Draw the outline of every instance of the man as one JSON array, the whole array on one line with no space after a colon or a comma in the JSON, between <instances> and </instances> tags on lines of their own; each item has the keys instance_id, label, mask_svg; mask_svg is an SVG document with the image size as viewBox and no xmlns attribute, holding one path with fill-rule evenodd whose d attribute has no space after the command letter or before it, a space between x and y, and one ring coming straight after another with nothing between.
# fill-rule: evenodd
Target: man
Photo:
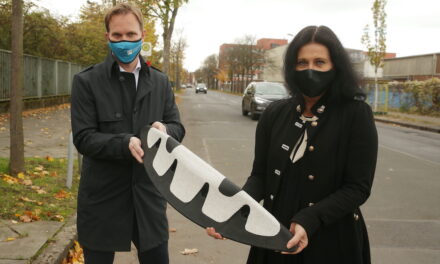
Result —
<instances>
[{"instance_id":1,"label":"man","mask_svg":"<svg viewBox=\"0 0 440 264\"><path fill-rule=\"evenodd\" d=\"M74 143L80 153L84 155L78 198L78 216L77 225L79 242L83 246L86 264L100 264L113 263L114 251L130 251L131 240L137 248L140 263L153 263L157 264L168 263L168 225L166 215L166 202L153 185L141 164L143 155L139 134L140 129L146 125L150 125L181 141L185 133L168 79L164 74L146 64L139 55L144 36L142 15L138 9L128 4L119 4L109 10L105 18L106 34L110 51L104 62L93 66L76 75L73 81L71 114Z\"/></svg>"}]
</instances>

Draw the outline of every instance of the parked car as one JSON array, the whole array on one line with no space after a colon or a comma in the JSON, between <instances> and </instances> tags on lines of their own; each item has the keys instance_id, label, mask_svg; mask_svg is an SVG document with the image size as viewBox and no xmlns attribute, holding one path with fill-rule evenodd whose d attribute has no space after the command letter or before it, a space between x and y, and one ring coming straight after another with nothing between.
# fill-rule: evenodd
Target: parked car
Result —
<instances>
[{"instance_id":1,"label":"parked car","mask_svg":"<svg viewBox=\"0 0 440 264\"><path fill-rule=\"evenodd\" d=\"M243 95L242 102L242 115L247 116L250 112L252 120L257 120L262 112L264 111L269 104L275 101L289 97L289 93L283 84L279 83L271 82L251 82L245 90Z\"/></svg>"},{"instance_id":2,"label":"parked car","mask_svg":"<svg viewBox=\"0 0 440 264\"><path fill-rule=\"evenodd\" d=\"M207 88L205 84L203 83L198 83L195 89L196 94L197 93L202 92L206 94L207 92Z\"/></svg>"}]
</instances>

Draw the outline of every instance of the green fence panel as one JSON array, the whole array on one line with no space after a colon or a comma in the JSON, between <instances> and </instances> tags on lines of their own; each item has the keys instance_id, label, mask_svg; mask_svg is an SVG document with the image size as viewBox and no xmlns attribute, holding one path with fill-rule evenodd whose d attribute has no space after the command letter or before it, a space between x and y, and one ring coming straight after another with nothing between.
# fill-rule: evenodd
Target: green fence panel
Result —
<instances>
[{"instance_id":1,"label":"green fence panel","mask_svg":"<svg viewBox=\"0 0 440 264\"><path fill-rule=\"evenodd\" d=\"M0 100L4 100L9 99L10 93L10 88L11 82L10 84L11 68L11 59L10 52L2 51L0 51Z\"/></svg>"},{"instance_id":2,"label":"green fence panel","mask_svg":"<svg viewBox=\"0 0 440 264\"><path fill-rule=\"evenodd\" d=\"M39 79L38 74L39 62L39 58L37 57L29 56L25 56L24 59L24 69L23 73L24 75L23 90L24 88L23 95L25 97L37 97L39 96L38 89L38 83Z\"/></svg>"}]
</instances>

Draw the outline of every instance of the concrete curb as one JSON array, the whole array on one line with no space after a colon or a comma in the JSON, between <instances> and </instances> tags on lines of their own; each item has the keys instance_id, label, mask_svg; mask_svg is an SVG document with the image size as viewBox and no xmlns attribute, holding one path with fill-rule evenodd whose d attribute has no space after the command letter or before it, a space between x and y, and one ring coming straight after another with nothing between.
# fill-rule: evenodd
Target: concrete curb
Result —
<instances>
[{"instance_id":1,"label":"concrete curb","mask_svg":"<svg viewBox=\"0 0 440 264\"><path fill-rule=\"evenodd\" d=\"M76 215L72 216L55 236L46 243L47 247L41 252L35 260L31 261L32 264L46 264L50 263L57 264L61 264L63 260L67 255L69 250L73 245L74 240L77 239L76 222Z\"/></svg>"},{"instance_id":2,"label":"concrete curb","mask_svg":"<svg viewBox=\"0 0 440 264\"><path fill-rule=\"evenodd\" d=\"M426 126L414 124L401 122L392 120L379 118L375 117L375 121L381 122L383 123L399 125L399 126L417 129L427 131L436 133L440 133L440 128L438 128Z\"/></svg>"}]
</instances>

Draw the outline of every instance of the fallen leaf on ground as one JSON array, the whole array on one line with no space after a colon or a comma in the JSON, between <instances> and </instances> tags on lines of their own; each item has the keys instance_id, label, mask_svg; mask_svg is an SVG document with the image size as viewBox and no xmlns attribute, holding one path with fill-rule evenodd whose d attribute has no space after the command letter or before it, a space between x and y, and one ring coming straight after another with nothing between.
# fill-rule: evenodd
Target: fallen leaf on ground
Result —
<instances>
[{"instance_id":1,"label":"fallen leaf on ground","mask_svg":"<svg viewBox=\"0 0 440 264\"><path fill-rule=\"evenodd\" d=\"M5 239L4 242L8 242L16 240L16 237L9 237Z\"/></svg>"},{"instance_id":2,"label":"fallen leaf on ground","mask_svg":"<svg viewBox=\"0 0 440 264\"><path fill-rule=\"evenodd\" d=\"M28 223L32 221L32 218L30 216L26 215L23 215L19 217L20 221L26 223Z\"/></svg>"},{"instance_id":3,"label":"fallen leaf on ground","mask_svg":"<svg viewBox=\"0 0 440 264\"><path fill-rule=\"evenodd\" d=\"M36 171L43 171L44 169L44 167L40 165L36 167L33 169Z\"/></svg>"},{"instance_id":4,"label":"fallen leaf on ground","mask_svg":"<svg viewBox=\"0 0 440 264\"><path fill-rule=\"evenodd\" d=\"M49 172L44 170L44 171L41 172L42 175L49 175Z\"/></svg>"},{"instance_id":5,"label":"fallen leaf on ground","mask_svg":"<svg viewBox=\"0 0 440 264\"><path fill-rule=\"evenodd\" d=\"M1 131L6 131L6 128L5 127L1 127L0 130Z\"/></svg>"},{"instance_id":6,"label":"fallen leaf on ground","mask_svg":"<svg viewBox=\"0 0 440 264\"><path fill-rule=\"evenodd\" d=\"M15 220L11 220L11 222L14 224L16 224L19 223Z\"/></svg>"},{"instance_id":7,"label":"fallen leaf on ground","mask_svg":"<svg viewBox=\"0 0 440 264\"><path fill-rule=\"evenodd\" d=\"M50 156L46 156L46 158L49 162L53 162L54 160L54 158Z\"/></svg>"},{"instance_id":8,"label":"fallen leaf on ground","mask_svg":"<svg viewBox=\"0 0 440 264\"><path fill-rule=\"evenodd\" d=\"M55 215L54 214L53 219L58 221L60 222L63 222L64 221L64 217L60 215Z\"/></svg>"},{"instance_id":9,"label":"fallen leaf on ground","mask_svg":"<svg viewBox=\"0 0 440 264\"><path fill-rule=\"evenodd\" d=\"M46 194L47 192L46 191L42 189L39 189L35 191L39 194Z\"/></svg>"},{"instance_id":10,"label":"fallen leaf on ground","mask_svg":"<svg viewBox=\"0 0 440 264\"><path fill-rule=\"evenodd\" d=\"M176 228L175 228L169 228L169 232L173 233L178 231L177 230Z\"/></svg>"},{"instance_id":11,"label":"fallen leaf on ground","mask_svg":"<svg viewBox=\"0 0 440 264\"><path fill-rule=\"evenodd\" d=\"M25 179L25 176L23 172L21 172L17 174L17 178L21 179Z\"/></svg>"},{"instance_id":12,"label":"fallen leaf on ground","mask_svg":"<svg viewBox=\"0 0 440 264\"><path fill-rule=\"evenodd\" d=\"M63 190L61 190L53 196L55 197L55 198L59 200L65 199L65 198L69 197L69 193Z\"/></svg>"},{"instance_id":13,"label":"fallen leaf on ground","mask_svg":"<svg viewBox=\"0 0 440 264\"><path fill-rule=\"evenodd\" d=\"M22 184L28 186L32 185L32 181L28 179L24 180L23 179Z\"/></svg>"},{"instance_id":14,"label":"fallen leaf on ground","mask_svg":"<svg viewBox=\"0 0 440 264\"><path fill-rule=\"evenodd\" d=\"M53 177L57 177L58 176L56 171L54 171L50 173L50 176Z\"/></svg>"},{"instance_id":15,"label":"fallen leaf on ground","mask_svg":"<svg viewBox=\"0 0 440 264\"><path fill-rule=\"evenodd\" d=\"M2 177L3 180L9 184L14 184L18 183L18 178L13 177L6 174L3 174Z\"/></svg>"},{"instance_id":16,"label":"fallen leaf on ground","mask_svg":"<svg viewBox=\"0 0 440 264\"><path fill-rule=\"evenodd\" d=\"M42 188L38 186L37 186L31 186L31 189L36 190L38 190Z\"/></svg>"},{"instance_id":17,"label":"fallen leaf on ground","mask_svg":"<svg viewBox=\"0 0 440 264\"><path fill-rule=\"evenodd\" d=\"M190 249L186 248L182 251L179 252L183 255L189 255L196 254L198 253L198 249L196 248Z\"/></svg>"},{"instance_id":18,"label":"fallen leaf on ground","mask_svg":"<svg viewBox=\"0 0 440 264\"><path fill-rule=\"evenodd\" d=\"M37 208L35 215L34 212L30 211L24 211L24 215L20 217L20 221L21 220L24 222L28 221L30 218L30 221L39 221L40 219L40 218L37 214L42 211L38 209Z\"/></svg>"},{"instance_id":19,"label":"fallen leaf on ground","mask_svg":"<svg viewBox=\"0 0 440 264\"><path fill-rule=\"evenodd\" d=\"M70 249L68 254L64 260L63 258L62 264L82 264L84 263L83 250L77 241L74 241L74 245L72 249Z\"/></svg>"},{"instance_id":20,"label":"fallen leaf on ground","mask_svg":"<svg viewBox=\"0 0 440 264\"><path fill-rule=\"evenodd\" d=\"M25 197L21 196L23 197L18 198L23 201L28 202L36 203L37 201L36 200L32 200L26 197Z\"/></svg>"}]
</instances>

